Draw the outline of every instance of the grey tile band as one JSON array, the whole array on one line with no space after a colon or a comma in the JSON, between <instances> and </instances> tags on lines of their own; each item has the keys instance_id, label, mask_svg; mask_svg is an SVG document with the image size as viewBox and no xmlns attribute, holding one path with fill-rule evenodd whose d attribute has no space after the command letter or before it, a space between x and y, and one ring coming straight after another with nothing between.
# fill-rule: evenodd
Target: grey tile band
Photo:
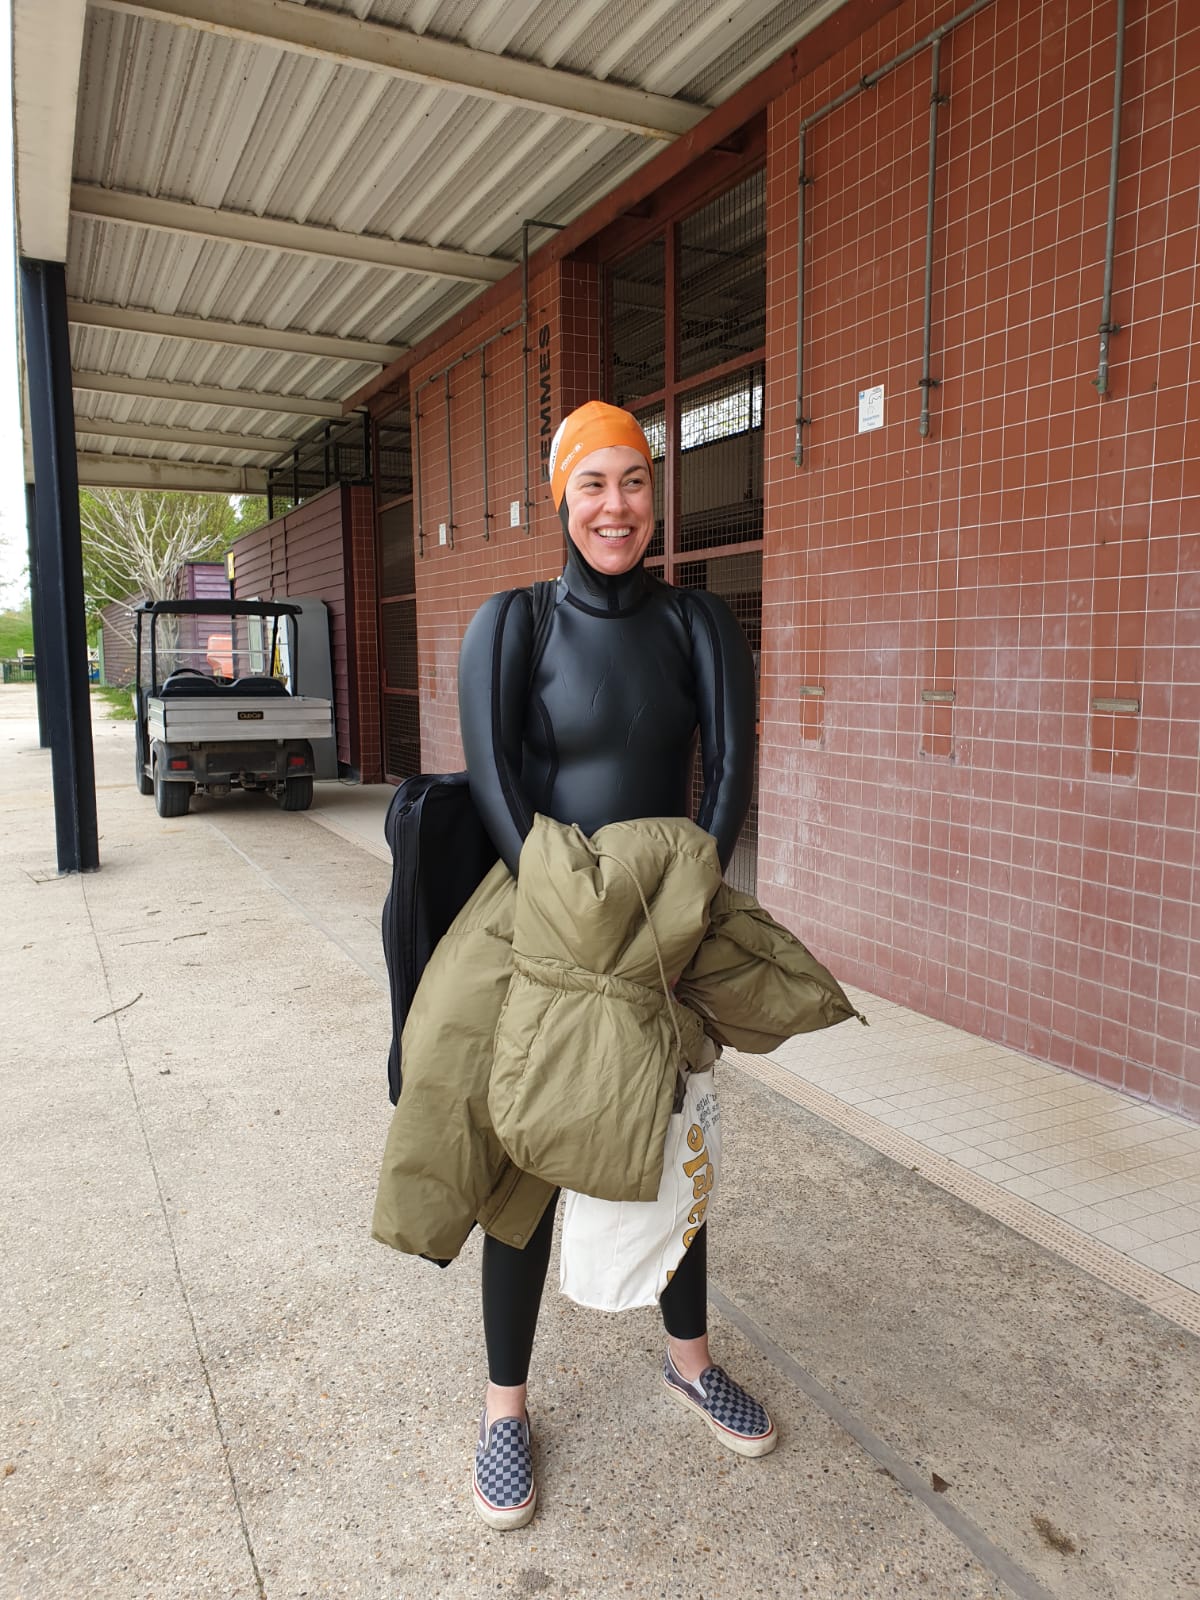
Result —
<instances>
[{"instance_id":1,"label":"grey tile band","mask_svg":"<svg viewBox=\"0 0 1200 1600\"><path fill-rule=\"evenodd\" d=\"M768 1059L746 1053L725 1051L724 1060L777 1093L984 1213L1190 1332L1200 1335L1200 1295L1045 1211L1036 1204L993 1183L925 1145Z\"/></svg>"},{"instance_id":2,"label":"grey tile band","mask_svg":"<svg viewBox=\"0 0 1200 1600\"><path fill-rule=\"evenodd\" d=\"M929 1482L778 1344L710 1278L709 1302L786 1377L798 1387L838 1427L846 1433L910 1495L920 1502L996 1579L1006 1585L1019 1600L1055 1600L1055 1596L999 1547L944 1494L934 1490Z\"/></svg>"}]
</instances>

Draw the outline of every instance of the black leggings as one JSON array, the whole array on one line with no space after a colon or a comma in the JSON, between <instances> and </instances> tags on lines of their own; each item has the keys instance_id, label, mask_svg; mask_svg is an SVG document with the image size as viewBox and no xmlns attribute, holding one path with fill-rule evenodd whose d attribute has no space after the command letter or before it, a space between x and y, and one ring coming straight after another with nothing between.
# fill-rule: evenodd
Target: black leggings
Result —
<instances>
[{"instance_id":1,"label":"black leggings","mask_svg":"<svg viewBox=\"0 0 1200 1600\"><path fill-rule=\"evenodd\" d=\"M526 1383L550 1252L557 1193L525 1248L520 1250L486 1235L483 1247L482 1284L483 1319L490 1381L504 1387ZM701 1227L662 1296L659 1304L668 1335L680 1339L700 1338L707 1330L706 1224Z\"/></svg>"}]
</instances>

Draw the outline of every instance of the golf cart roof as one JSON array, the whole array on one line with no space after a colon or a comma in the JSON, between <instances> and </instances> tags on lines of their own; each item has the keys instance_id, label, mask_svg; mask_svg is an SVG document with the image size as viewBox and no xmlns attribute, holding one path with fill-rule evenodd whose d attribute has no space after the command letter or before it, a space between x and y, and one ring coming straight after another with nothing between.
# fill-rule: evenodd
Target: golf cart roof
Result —
<instances>
[{"instance_id":1,"label":"golf cart roof","mask_svg":"<svg viewBox=\"0 0 1200 1600\"><path fill-rule=\"evenodd\" d=\"M229 617L257 617L300 616L301 606L283 601L200 600L165 600L146 602L135 608L136 613L148 616L171 615L199 615Z\"/></svg>"}]
</instances>

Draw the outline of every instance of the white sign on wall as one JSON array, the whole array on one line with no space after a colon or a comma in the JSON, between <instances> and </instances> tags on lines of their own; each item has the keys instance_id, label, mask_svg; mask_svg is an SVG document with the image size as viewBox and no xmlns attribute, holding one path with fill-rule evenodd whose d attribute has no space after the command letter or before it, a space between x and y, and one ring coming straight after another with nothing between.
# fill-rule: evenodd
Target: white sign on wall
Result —
<instances>
[{"instance_id":1,"label":"white sign on wall","mask_svg":"<svg viewBox=\"0 0 1200 1600\"><path fill-rule=\"evenodd\" d=\"M860 433L883 427L884 413L884 385L878 385L858 392L858 429Z\"/></svg>"}]
</instances>

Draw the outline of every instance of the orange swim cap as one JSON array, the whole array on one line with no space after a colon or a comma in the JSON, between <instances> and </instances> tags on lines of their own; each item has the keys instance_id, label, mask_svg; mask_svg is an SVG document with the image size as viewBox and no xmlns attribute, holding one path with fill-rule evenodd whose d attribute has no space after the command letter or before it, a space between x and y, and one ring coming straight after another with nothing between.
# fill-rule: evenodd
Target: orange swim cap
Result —
<instances>
[{"instance_id":1,"label":"orange swim cap","mask_svg":"<svg viewBox=\"0 0 1200 1600\"><path fill-rule=\"evenodd\" d=\"M548 466L551 490L556 508L560 508L563 502L567 480L580 461L595 451L614 446L630 447L644 457L652 472L650 448L643 430L632 414L625 410L600 401L590 401L569 414L560 425L552 442Z\"/></svg>"}]
</instances>

